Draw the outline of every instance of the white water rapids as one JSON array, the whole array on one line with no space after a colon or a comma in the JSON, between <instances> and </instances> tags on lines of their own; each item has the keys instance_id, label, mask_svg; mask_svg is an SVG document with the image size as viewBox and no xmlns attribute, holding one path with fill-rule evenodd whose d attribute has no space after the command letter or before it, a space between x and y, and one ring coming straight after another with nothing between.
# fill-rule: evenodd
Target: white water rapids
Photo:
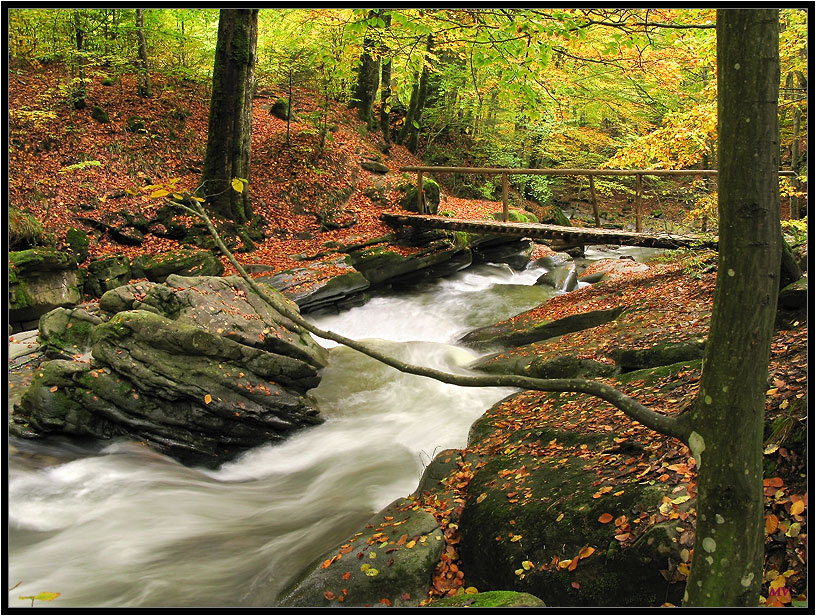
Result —
<instances>
[{"instance_id":1,"label":"white water rapids","mask_svg":"<svg viewBox=\"0 0 816 616\"><path fill-rule=\"evenodd\" d=\"M320 386L312 391L326 423L300 432L280 444L258 447L213 471L187 467L129 442L116 442L101 450L86 450L67 442L10 442L8 465L8 583L10 608L31 605L17 597L45 592L62 593L53 603L37 602L38 607L239 607L274 605L278 596L310 562L357 530L371 515L395 499L414 492L425 465L443 448L464 447L471 422L513 390L460 388L400 373L344 347L333 347ZM365 305L339 314L311 317L316 324L354 338L376 339L392 353L416 363L464 373L477 354L450 343L467 330L501 320L543 302L555 292L550 288L531 285L546 270L535 268L516 273L505 266L481 265L406 292L376 296Z\"/></svg>"}]
</instances>

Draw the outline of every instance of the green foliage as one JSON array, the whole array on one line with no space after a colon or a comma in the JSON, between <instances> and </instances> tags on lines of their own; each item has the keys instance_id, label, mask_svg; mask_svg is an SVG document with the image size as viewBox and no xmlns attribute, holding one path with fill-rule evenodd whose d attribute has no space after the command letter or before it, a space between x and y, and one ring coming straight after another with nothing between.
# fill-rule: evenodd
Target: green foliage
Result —
<instances>
[{"instance_id":1,"label":"green foliage","mask_svg":"<svg viewBox=\"0 0 816 616\"><path fill-rule=\"evenodd\" d=\"M798 220L791 219L783 220L781 222L782 229L785 234L791 237L793 245L799 245L807 243L808 231L807 216L802 219Z\"/></svg>"},{"instance_id":2,"label":"green foliage","mask_svg":"<svg viewBox=\"0 0 816 616\"><path fill-rule=\"evenodd\" d=\"M96 160L85 160L64 167L60 169L61 174L62 173L85 170L86 169L96 167L101 167L100 161Z\"/></svg>"},{"instance_id":3,"label":"green foliage","mask_svg":"<svg viewBox=\"0 0 816 616\"><path fill-rule=\"evenodd\" d=\"M35 217L14 207L9 207L8 212L8 237L10 250L22 250L35 247L44 243L44 233L42 225Z\"/></svg>"}]
</instances>

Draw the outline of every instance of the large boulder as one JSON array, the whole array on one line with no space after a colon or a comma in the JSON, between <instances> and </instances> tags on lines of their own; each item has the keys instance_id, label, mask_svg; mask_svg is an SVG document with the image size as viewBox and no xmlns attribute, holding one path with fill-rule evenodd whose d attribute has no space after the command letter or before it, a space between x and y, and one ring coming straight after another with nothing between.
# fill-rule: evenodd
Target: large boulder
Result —
<instances>
[{"instance_id":1,"label":"large boulder","mask_svg":"<svg viewBox=\"0 0 816 616\"><path fill-rule=\"evenodd\" d=\"M350 253L351 264L369 281L372 287L408 281L415 281L422 270L428 270L427 275L440 276L457 271L470 264L470 249L455 236L451 239L446 238L432 241L419 249L407 250L387 243L361 249Z\"/></svg>"},{"instance_id":2,"label":"large boulder","mask_svg":"<svg viewBox=\"0 0 816 616\"><path fill-rule=\"evenodd\" d=\"M54 250L38 248L9 253L8 272L9 306L8 319L15 331L36 327L41 316L57 307L66 307L75 305L82 299L82 276L78 269L76 260L72 255Z\"/></svg>"},{"instance_id":3,"label":"large boulder","mask_svg":"<svg viewBox=\"0 0 816 616\"><path fill-rule=\"evenodd\" d=\"M289 432L323 421L305 392L319 384L318 370L325 364L326 353L309 335L267 306L242 279L209 277L188 278L171 275L165 284L154 284L142 292L133 284L131 301L109 290L116 302L106 302L126 309L97 324L96 319L80 313L56 314L45 323L43 341L48 346L67 351L74 349L68 332L81 323L90 331L90 353L74 360L56 359L43 364L15 410L10 431L25 439L57 434L103 438L130 437L185 463L214 466L251 447L284 438Z\"/></svg>"},{"instance_id":4,"label":"large boulder","mask_svg":"<svg viewBox=\"0 0 816 616\"><path fill-rule=\"evenodd\" d=\"M263 281L278 290L284 295L296 302L303 312L313 311L328 306L341 306L363 302L362 294L370 287L369 281L349 263L349 258L344 256L313 262L301 267L256 277L255 281Z\"/></svg>"},{"instance_id":5,"label":"large boulder","mask_svg":"<svg viewBox=\"0 0 816 616\"><path fill-rule=\"evenodd\" d=\"M510 590L530 593L551 606L658 606L666 602L680 604L693 536L691 509L695 501L683 490L676 490L674 484L689 464L687 451L665 437L639 444L625 422L586 422L585 413L598 403L588 403L577 395L520 392L495 405L472 426L467 450L480 456L472 464L475 472L468 486L466 505L459 521L461 566L468 583L481 591Z\"/></svg>"}]
</instances>

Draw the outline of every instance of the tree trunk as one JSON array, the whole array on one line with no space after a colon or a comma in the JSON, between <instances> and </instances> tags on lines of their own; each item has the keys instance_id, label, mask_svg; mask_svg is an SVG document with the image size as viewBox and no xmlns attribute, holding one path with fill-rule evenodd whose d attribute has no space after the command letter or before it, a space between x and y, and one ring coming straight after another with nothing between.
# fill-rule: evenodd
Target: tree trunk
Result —
<instances>
[{"instance_id":1,"label":"tree trunk","mask_svg":"<svg viewBox=\"0 0 816 616\"><path fill-rule=\"evenodd\" d=\"M149 68L146 39L144 29L144 9L136 9L136 28L138 40L138 50L141 67L139 73L139 82L137 86L137 92L140 97L147 98L152 97L152 91L149 73Z\"/></svg>"},{"instance_id":2,"label":"tree trunk","mask_svg":"<svg viewBox=\"0 0 816 616\"><path fill-rule=\"evenodd\" d=\"M417 149L421 117L424 110L427 98L429 74L427 66L424 66L421 75L413 90L405 121L399 136L399 141L404 144L412 153L416 153ZM433 47L433 35L429 33L427 44L427 52L431 52Z\"/></svg>"},{"instance_id":3,"label":"tree trunk","mask_svg":"<svg viewBox=\"0 0 816 616\"><path fill-rule=\"evenodd\" d=\"M219 217L230 219L239 224L248 222L253 216L249 195L251 124L257 37L258 9L221 9L213 73L213 84L209 118L208 137L200 191L206 202L208 210ZM233 189L232 181L235 177L245 181L241 193Z\"/></svg>"},{"instance_id":4,"label":"tree trunk","mask_svg":"<svg viewBox=\"0 0 816 616\"><path fill-rule=\"evenodd\" d=\"M380 123L383 134L384 144L384 153L389 154L392 143L390 132L390 112L391 84L392 63L391 59L382 61L382 79L381 100Z\"/></svg>"},{"instance_id":5,"label":"tree trunk","mask_svg":"<svg viewBox=\"0 0 816 616\"><path fill-rule=\"evenodd\" d=\"M369 26L363 42L363 50L361 57L357 85L352 102L352 108L356 107L358 111L358 117L365 122L369 130L373 130L376 126L376 120L373 110L373 105L379 85L380 71L379 58L375 56L376 42L370 34L372 26ZM369 12L369 19L382 16L384 9L377 9Z\"/></svg>"},{"instance_id":6,"label":"tree trunk","mask_svg":"<svg viewBox=\"0 0 816 616\"><path fill-rule=\"evenodd\" d=\"M780 236L778 179L779 151L777 100L780 74L778 48L778 9L717 10L719 173L719 206L720 214L718 278L699 394L688 419L693 432L688 440L699 469L695 550L684 606L758 606L763 574L764 546L762 441L769 358L780 273Z\"/></svg>"},{"instance_id":7,"label":"tree trunk","mask_svg":"<svg viewBox=\"0 0 816 616\"><path fill-rule=\"evenodd\" d=\"M85 63L84 50L85 36L80 9L75 9L73 16L74 33L76 48L76 61L75 65L77 72L77 79L76 83L71 85L71 95L73 107L78 110L85 108L86 104L85 98L86 94L85 85Z\"/></svg>"},{"instance_id":8,"label":"tree trunk","mask_svg":"<svg viewBox=\"0 0 816 616\"><path fill-rule=\"evenodd\" d=\"M391 146L390 125L390 109L391 87L392 60L382 57L381 96L380 125L383 133L384 145L384 153L389 154ZM388 12L384 14L385 27L390 29L391 21L391 14ZM382 56L387 53L387 49L382 48L380 55Z\"/></svg>"}]
</instances>

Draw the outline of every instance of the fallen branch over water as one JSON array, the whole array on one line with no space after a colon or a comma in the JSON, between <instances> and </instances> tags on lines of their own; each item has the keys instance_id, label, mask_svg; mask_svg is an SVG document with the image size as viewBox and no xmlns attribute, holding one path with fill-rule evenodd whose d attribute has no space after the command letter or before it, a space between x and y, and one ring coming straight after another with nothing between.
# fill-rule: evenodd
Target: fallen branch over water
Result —
<instances>
[{"instance_id":1,"label":"fallen branch over water","mask_svg":"<svg viewBox=\"0 0 816 616\"><path fill-rule=\"evenodd\" d=\"M202 206L197 203L192 207L175 203L173 204L202 219L222 252L256 294L280 314L301 328L319 337L330 340L348 347L402 372L430 378L448 384L465 387L510 387L547 392L568 392L583 393L597 397L613 405L634 420L660 433L674 437L689 445L692 431L684 419L685 415L670 416L657 413L612 387L603 383L582 378L562 379L542 379L517 375L487 375L471 376L457 375L431 368L414 365L394 358L363 343L328 330L324 330L308 322L298 313L262 289L247 273L224 243Z\"/></svg>"}]
</instances>

